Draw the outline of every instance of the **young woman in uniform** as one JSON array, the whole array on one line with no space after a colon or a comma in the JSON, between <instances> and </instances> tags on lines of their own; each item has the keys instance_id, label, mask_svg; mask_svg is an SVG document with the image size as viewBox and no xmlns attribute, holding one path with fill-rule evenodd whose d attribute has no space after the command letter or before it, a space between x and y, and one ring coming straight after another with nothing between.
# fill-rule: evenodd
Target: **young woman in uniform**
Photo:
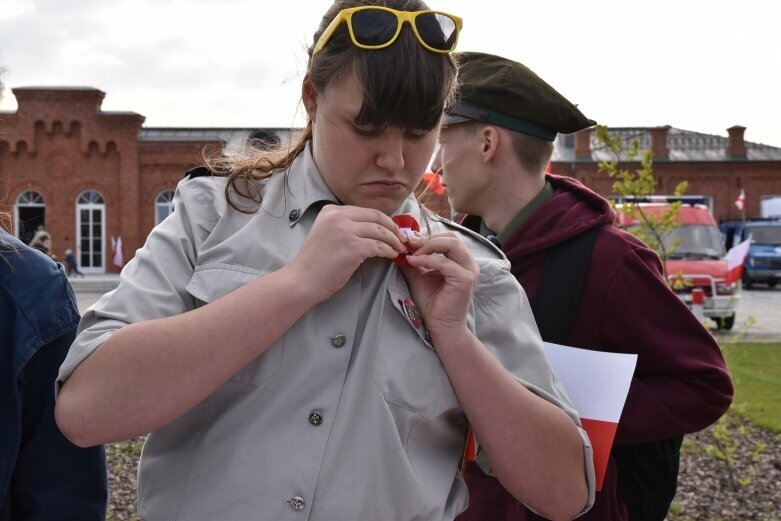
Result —
<instances>
[{"instance_id":1,"label":"young woman in uniform","mask_svg":"<svg viewBox=\"0 0 781 521\"><path fill-rule=\"evenodd\" d=\"M61 369L57 419L65 435L83 446L148 434L139 469L139 511L144 520L451 520L467 506L467 493L458 470L467 429L472 427L481 443L479 459L524 503L554 519L572 518L594 499L590 448L568 399L547 364L529 305L502 255L478 236L426 213L412 195L431 158L443 110L453 94L457 67L451 57L462 21L453 15L431 11L420 1L387 0L371 2L337 1L325 15L313 39L301 94L309 120L298 145L287 151L254 150L242 157L211 158L206 169L196 170L178 185L174 213L156 228L122 273L119 287L87 311L68 359ZM408 215L422 228L419 236L404 234L391 216Z\"/></svg>"}]
</instances>

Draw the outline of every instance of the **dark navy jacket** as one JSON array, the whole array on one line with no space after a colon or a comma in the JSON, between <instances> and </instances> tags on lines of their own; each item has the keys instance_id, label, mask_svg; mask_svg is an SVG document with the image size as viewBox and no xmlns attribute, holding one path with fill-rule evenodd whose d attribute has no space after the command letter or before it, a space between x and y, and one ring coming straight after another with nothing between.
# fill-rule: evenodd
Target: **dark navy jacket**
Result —
<instances>
[{"instance_id":1,"label":"dark navy jacket","mask_svg":"<svg viewBox=\"0 0 781 521\"><path fill-rule=\"evenodd\" d=\"M105 454L102 446L82 449L70 443L59 431L54 420L54 384L59 368L74 338L79 319L74 293L61 266L40 252L28 248L15 238L0 230L0 521L27 521L36 520L89 521L105 519L107 492Z\"/></svg>"}]
</instances>

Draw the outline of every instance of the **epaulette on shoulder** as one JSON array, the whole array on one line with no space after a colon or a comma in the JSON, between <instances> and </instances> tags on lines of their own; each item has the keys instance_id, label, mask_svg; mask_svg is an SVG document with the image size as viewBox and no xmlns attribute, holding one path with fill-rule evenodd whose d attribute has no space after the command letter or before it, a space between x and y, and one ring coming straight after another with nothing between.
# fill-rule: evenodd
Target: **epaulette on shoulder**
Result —
<instances>
[{"instance_id":1,"label":"epaulette on shoulder","mask_svg":"<svg viewBox=\"0 0 781 521\"><path fill-rule=\"evenodd\" d=\"M435 221L439 222L448 227L459 231L475 239L490 248L490 249L501 257L504 257L504 254L499 247L482 235L460 224L454 222L435 213L432 217Z\"/></svg>"},{"instance_id":2,"label":"epaulette on shoulder","mask_svg":"<svg viewBox=\"0 0 781 521\"><path fill-rule=\"evenodd\" d=\"M190 180L194 179L198 177L208 176L212 176L213 172L207 167L202 165L191 169L186 172L184 177Z\"/></svg>"}]
</instances>

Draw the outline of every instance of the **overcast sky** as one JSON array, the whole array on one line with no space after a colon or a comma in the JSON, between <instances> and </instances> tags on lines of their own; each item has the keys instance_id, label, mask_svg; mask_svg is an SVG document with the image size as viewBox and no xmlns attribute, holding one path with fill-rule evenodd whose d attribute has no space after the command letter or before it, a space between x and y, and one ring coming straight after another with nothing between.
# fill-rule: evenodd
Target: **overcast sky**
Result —
<instances>
[{"instance_id":1,"label":"overcast sky","mask_svg":"<svg viewBox=\"0 0 781 521\"><path fill-rule=\"evenodd\" d=\"M501 54L524 63L580 107L587 116L609 126L668 126L726 136L726 129L735 124L747 127L746 140L781 147L781 29L781 2L774 0L707 0L599 1L577 0L431 0L430 7L451 12L465 19L458 49ZM298 99L305 60L305 48L330 0L275 1L255 0L0 0L0 64L7 69L4 79L6 89L0 110L16 110L15 100L9 89L18 86L91 86L106 92L102 110L134 111L146 117L145 126L286 127L303 124Z\"/></svg>"}]
</instances>

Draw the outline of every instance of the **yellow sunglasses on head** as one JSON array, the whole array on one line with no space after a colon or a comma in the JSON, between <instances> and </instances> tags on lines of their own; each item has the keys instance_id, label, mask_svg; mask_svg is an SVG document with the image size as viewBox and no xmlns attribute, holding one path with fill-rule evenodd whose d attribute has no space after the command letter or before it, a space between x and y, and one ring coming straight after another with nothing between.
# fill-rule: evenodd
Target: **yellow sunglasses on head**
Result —
<instances>
[{"instance_id":1,"label":"yellow sunglasses on head","mask_svg":"<svg viewBox=\"0 0 781 521\"><path fill-rule=\"evenodd\" d=\"M341 10L321 35L312 51L312 58L324 48L337 28L343 21L347 23L349 34L354 45L360 48L369 50L380 49L391 45L397 38L404 23L409 23L417 39L423 47L432 52L441 53L449 53L455 49L459 32L463 24L462 19L453 15L439 11L426 10L410 12L397 10L378 6L362 6Z\"/></svg>"}]
</instances>

